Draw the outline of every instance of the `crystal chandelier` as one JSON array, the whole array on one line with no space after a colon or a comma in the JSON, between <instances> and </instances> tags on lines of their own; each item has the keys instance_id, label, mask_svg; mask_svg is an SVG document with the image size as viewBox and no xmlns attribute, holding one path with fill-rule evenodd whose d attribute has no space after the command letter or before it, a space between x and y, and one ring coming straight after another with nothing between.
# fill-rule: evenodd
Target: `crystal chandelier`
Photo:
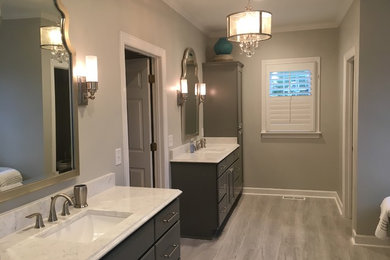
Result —
<instances>
[{"instance_id":1,"label":"crystal chandelier","mask_svg":"<svg viewBox=\"0 0 390 260\"><path fill-rule=\"evenodd\" d=\"M227 16L227 40L234 42L239 42L241 53L245 53L247 57L251 57L255 54L255 49L259 46L259 42L261 41L270 39L272 37L271 30L272 14L268 11L256 10L252 10L249 0L247 6L243 12L239 12L233 13Z\"/></svg>"},{"instance_id":2,"label":"crystal chandelier","mask_svg":"<svg viewBox=\"0 0 390 260\"><path fill-rule=\"evenodd\" d=\"M46 49L51 51L52 58L57 61L61 63L64 62L69 62L69 55L65 48L63 44L62 39L61 27L59 26L42 26L40 29L41 43L40 45L42 49Z\"/></svg>"}]
</instances>

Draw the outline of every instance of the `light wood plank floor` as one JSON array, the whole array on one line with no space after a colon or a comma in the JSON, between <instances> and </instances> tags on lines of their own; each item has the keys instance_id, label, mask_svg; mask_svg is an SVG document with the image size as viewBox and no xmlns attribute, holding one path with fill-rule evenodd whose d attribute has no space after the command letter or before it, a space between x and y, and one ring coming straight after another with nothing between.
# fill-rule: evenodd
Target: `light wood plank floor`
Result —
<instances>
[{"instance_id":1,"label":"light wood plank floor","mask_svg":"<svg viewBox=\"0 0 390 260\"><path fill-rule=\"evenodd\" d=\"M357 246L353 246L351 242L351 221L340 216L334 201L329 199L308 198L304 201L292 200L284 200L280 197L272 196L243 195L240 201L219 238L210 241L206 240L181 239L181 255L183 260L229 260L233 259L244 260L261 260L286 259L333 260L339 259L344 260L373 260L390 259L390 249Z\"/></svg>"}]
</instances>

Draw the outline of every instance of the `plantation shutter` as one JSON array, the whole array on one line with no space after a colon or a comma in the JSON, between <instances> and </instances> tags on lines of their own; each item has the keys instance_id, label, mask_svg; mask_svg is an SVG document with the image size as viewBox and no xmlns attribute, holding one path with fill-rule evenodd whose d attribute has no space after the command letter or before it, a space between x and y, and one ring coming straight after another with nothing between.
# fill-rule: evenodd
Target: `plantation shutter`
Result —
<instances>
[{"instance_id":1,"label":"plantation shutter","mask_svg":"<svg viewBox=\"0 0 390 260\"><path fill-rule=\"evenodd\" d=\"M262 92L266 95L265 102L266 132L283 132L287 131L306 132L311 132L316 130L316 122L315 118L316 112L316 85L317 79L316 62L303 62L305 63L283 64L266 64L266 91Z\"/></svg>"}]
</instances>

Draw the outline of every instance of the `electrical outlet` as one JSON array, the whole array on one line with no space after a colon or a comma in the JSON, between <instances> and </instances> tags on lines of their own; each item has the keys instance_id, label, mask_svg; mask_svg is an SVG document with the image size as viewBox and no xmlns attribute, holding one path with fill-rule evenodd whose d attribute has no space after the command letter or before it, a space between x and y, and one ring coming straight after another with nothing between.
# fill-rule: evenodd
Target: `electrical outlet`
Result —
<instances>
[{"instance_id":1,"label":"electrical outlet","mask_svg":"<svg viewBox=\"0 0 390 260\"><path fill-rule=\"evenodd\" d=\"M168 147L173 147L173 135L168 135Z\"/></svg>"},{"instance_id":2,"label":"electrical outlet","mask_svg":"<svg viewBox=\"0 0 390 260\"><path fill-rule=\"evenodd\" d=\"M115 148L115 165L120 165L122 162L122 157L121 148L117 148L116 150Z\"/></svg>"}]
</instances>

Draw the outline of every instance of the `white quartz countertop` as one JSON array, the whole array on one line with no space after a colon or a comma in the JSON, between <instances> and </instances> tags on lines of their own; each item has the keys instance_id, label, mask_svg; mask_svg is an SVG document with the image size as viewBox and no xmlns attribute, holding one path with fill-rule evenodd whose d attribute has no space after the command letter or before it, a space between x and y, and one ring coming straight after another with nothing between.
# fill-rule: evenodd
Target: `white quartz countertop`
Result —
<instances>
[{"instance_id":1,"label":"white quartz countertop","mask_svg":"<svg viewBox=\"0 0 390 260\"><path fill-rule=\"evenodd\" d=\"M98 259L103 256L140 227L181 194L181 190L167 189L158 189L115 186L88 199L88 207L80 209L71 208L71 216L62 217L58 211L57 213L59 220L53 224L44 219L46 227L42 229L35 229L30 227L11 234L0 239L0 260L33 259L67 259L71 260L80 259ZM109 211L132 213L126 219L115 225L110 230L91 242L87 243L72 241L62 241L46 237L40 237L43 233L59 225L64 225L73 218L85 213L86 210Z\"/></svg>"},{"instance_id":2,"label":"white quartz countertop","mask_svg":"<svg viewBox=\"0 0 390 260\"><path fill-rule=\"evenodd\" d=\"M232 152L240 146L236 143L220 144L212 144L208 144L206 148L203 148L193 153L187 151L178 153L174 153L172 159L169 161L174 162L179 162L202 163L218 163L228 156Z\"/></svg>"}]
</instances>

